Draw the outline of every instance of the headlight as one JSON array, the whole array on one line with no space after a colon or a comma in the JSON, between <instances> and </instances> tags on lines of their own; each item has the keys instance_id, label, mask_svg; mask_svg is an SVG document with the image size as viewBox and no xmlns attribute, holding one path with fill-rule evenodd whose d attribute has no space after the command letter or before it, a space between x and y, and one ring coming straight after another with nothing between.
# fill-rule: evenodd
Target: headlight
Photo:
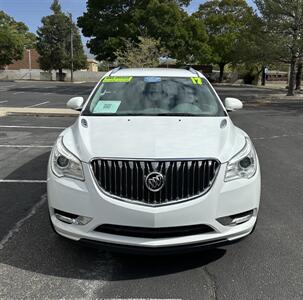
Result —
<instances>
[{"instance_id":1,"label":"headlight","mask_svg":"<svg viewBox=\"0 0 303 300\"><path fill-rule=\"evenodd\" d=\"M52 151L51 158L51 168L54 174L58 177L67 177L76 179L84 181L84 176L81 161L69 151L65 147L63 143L63 138L61 135L58 139Z\"/></svg>"},{"instance_id":2,"label":"headlight","mask_svg":"<svg viewBox=\"0 0 303 300\"><path fill-rule=\"evenodd\" d=\"M229 181L242 178L250 178L255 175L257 168L257 157L255 149L252 143L249 138L246 138L246 140L245 145L241 151L237 153L234 157L232 157L228 163L225 175L225 182Z\"/></svg>"}]
</instances>

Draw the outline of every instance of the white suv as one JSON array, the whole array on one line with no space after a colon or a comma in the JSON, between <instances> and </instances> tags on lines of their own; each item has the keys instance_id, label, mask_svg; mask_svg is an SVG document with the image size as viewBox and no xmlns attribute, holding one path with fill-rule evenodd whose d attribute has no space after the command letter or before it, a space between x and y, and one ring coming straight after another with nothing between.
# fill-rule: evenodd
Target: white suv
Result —
<instances>
[{"instance_id":1,"label":"white suv","mask_svg":"<svg viewBox=\"0 0 303 300\"><path fill-rule=\"evenodd\" d=\"M86 102L81 97L71 98L67 107L82 111L76 122L60 134L50 156L47 182L49 210L52 226L57 233L72 240L96 243L110 248L154 253L176 251L192 248L219 245L239 239L251 233L256 223L260 199L260 167L254 146L245 132L233 125L226 111L242 108L242 102L233 98L225 98L225 107L209 82L202 74L192 69L128 69L118 68L106 74L96 86Z\"/></svg>"}]
</instances>

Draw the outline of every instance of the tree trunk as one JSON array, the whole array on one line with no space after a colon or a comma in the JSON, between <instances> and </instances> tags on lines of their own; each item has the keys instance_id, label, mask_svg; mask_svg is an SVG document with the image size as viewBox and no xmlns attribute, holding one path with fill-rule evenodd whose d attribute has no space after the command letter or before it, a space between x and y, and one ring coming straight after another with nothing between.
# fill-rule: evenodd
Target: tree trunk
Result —
<instances>
[{"instance_id":1,"label":"tree trunk","mask_svg":"<svg viewBox=\"0 0 303 300\"><path fill-rule=\"evenodd\" d=\"M266 79L265 66L262 66L262 72L261 85L264 86L265 86L266 82Z\"/></svg>"},{"instance_id":2,"label":"tree trunk","mask_svg":"<svg viewBox=\"0 0 303 300\"><path fill-rule=\"evenodd\" d=\"M303 63L301 60L298 64L296 76L296 87L295 89L300 91L301 89L301 83L302 75L303 67Z\"/></svg>"},{"instance_id":3,"label":"tree trunk","mask_svg":"<svg viewBox=\"0 0 303 300\"><path fill-rule=\"evenodd\" d=\"M223 80L224 73L225 63L220 63L219 65L220 71L219 80L220 84Z\"/></svg>"},{"instance_id":4,"label":"tree trunk","mask_svg":"<svg viewBox=\"0 0 303 300\"><path fill-rule=\"evenodd\" d=\"M59 69L59 81L63 81L64 80L63 77L63 70L61 69Z\"/></svg>"},{"instance_id":5,"label":"tree trunk","mask_svg":"<svg viewBox=\"0 0 303 300\"><path fill-rule=\"evenodd\" d=\"M290 67L289 84L288 89L287 96L294 96L294 87L295 75L296 59L294 58L291 59Z\"/></svg>"}]
</instances>

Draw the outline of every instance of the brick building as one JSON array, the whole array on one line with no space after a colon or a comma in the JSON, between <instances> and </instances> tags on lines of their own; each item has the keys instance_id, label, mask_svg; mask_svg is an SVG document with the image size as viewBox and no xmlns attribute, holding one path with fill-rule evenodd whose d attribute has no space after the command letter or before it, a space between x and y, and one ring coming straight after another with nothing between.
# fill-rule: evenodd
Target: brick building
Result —
<instances>
[{"instance_id":1,"label":"brick building","mask_svg":"<svg viewBox=\"0 0 303 300\"><path fill-rule=\"evenodd\" d=\"M31 61L31 69L40 69L39 63L38 61L39 55L35 49L29 49L31 50L25 49L24 48L23 57L21 60L14 61L12 64L6 66L5 70L15 70L26 69L30 69L30 59Z\"/></svg>"},{"instance_id":2,"label":"brick building","mask_svg":"<svg viewBox=\"0 0 303 300\"><path fill-rule=\"evenodd\" d=\"M6 66L5 69L8 70L22 70L26 69L39 70L40 66L38 61L39 55L35 49L31 49L29 50L25 49L23 53L23 58L20 60L16 60L11 64ZM98 61L97 61L93 59L87 59L87 68L81 71L85 71L98 72ZM31 62L31 69L30 66L30 60Z\"/></svg>"}]
</instances>

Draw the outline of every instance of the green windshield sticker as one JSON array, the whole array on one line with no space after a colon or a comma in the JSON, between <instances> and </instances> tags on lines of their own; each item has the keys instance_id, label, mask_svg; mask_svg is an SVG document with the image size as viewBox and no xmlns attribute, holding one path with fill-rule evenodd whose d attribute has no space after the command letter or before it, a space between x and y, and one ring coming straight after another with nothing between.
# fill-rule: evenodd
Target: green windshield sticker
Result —
<instances>
[{"instance_id":1,"label":"green windshield sticker","mask_svg":"<svg viewBox=\"0 0 303 300\"><path fill-rule=\"evenodd\" d=\"M115 101L104 100L100 101L99 101L95 107L94 106L93 113L116 113L121 103L121 101Z\"/></svg>"},{"instance_id":2,"label":"green windshield sticker","mask_svg":"<svg viewBox=\"0 0 303 300\"><path fill-rule=\"evenodd\" d=\"M127 77L123 76L117 77L112 76L114 77L107 77L102 80L102 82L113 83L127 83L131 81L133 77Z\"/></svg>"},{"instance_id":3,"label":"green windshield sticker","mask_svg":"<svg viewBox=\"0 0 303 300\"><path fill-rule=\"evenodd\" d=\"M197 85L195 84L202 85L202 78L198 77L191 77L191 79L193 83L193 84Z\"/></svg>"}]
</instances>

